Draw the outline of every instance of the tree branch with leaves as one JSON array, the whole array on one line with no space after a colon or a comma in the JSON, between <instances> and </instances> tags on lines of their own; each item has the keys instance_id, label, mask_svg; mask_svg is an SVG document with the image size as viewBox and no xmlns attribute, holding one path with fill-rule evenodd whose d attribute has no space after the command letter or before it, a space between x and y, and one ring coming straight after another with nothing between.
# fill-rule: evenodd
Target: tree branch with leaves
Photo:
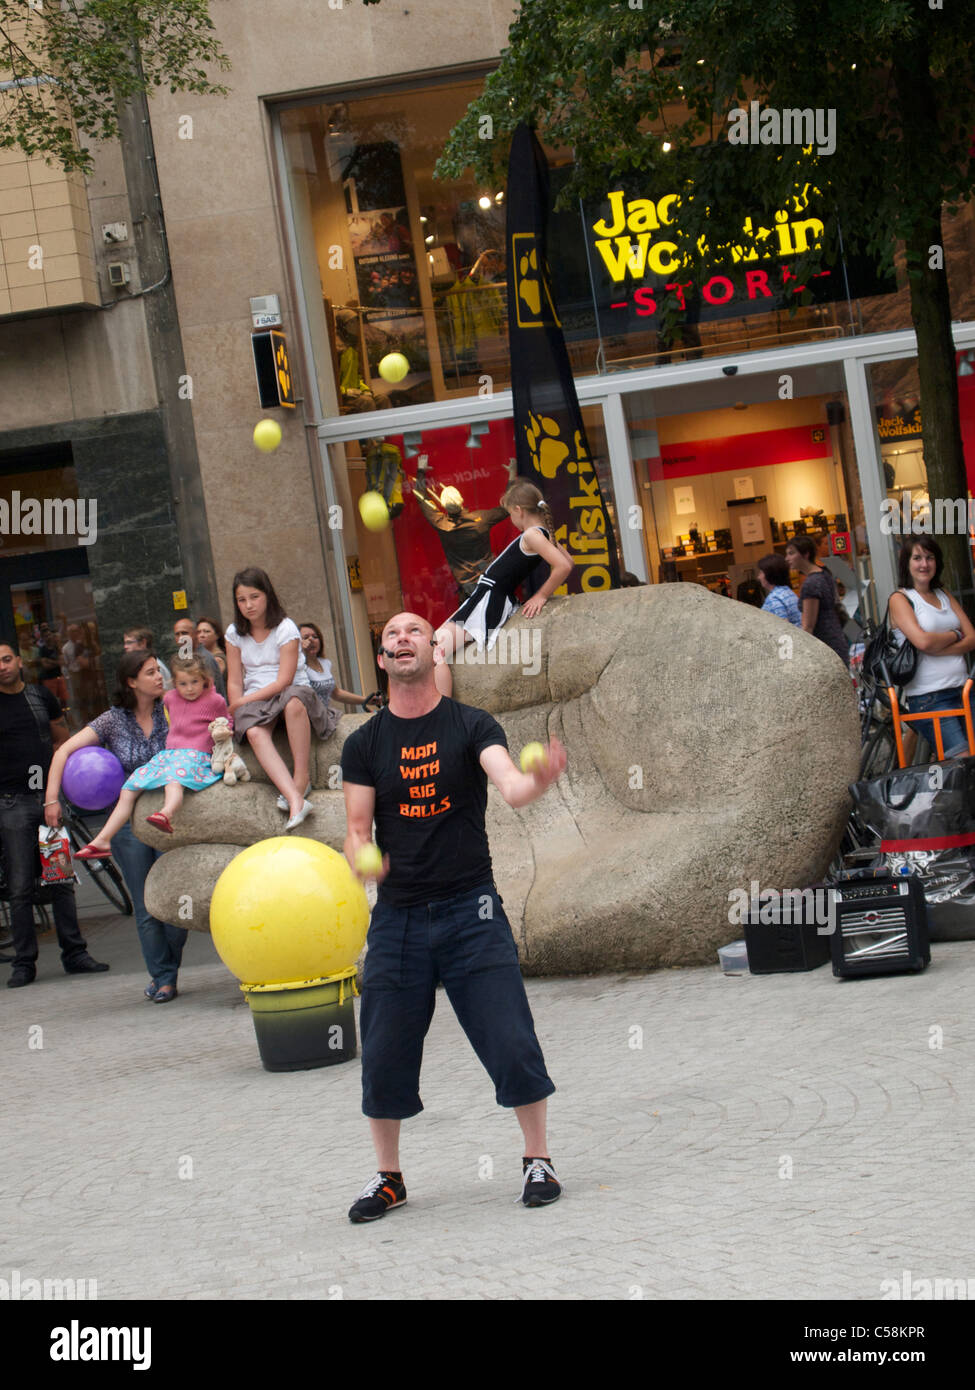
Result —
<instances>
[{"instance_id":1,"label":"tree branch with leaves","mask_svg":"<svg viewBox=\"0 0 975 1390\"><path fill-rule=\"evenodd\" d=\"M224 95L228 89L213 78L216 72L229 70L230 64L217 38L207 0L0 0L0 148L20 148L27 156L41 155L68 170L91 171L91 156L79 143L78 135L100 142L119 138L118 107L133 95L165 87L172 93L186 91L201 95Z\"/></svg>"}]
</instances>

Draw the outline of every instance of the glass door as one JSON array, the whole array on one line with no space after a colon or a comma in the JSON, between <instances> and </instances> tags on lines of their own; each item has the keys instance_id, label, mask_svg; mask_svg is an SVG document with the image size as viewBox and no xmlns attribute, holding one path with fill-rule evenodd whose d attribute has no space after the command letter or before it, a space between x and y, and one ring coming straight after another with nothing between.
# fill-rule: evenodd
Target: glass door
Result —
<instances>
[{"instance_id":1,"label":"glass door","mask_svg":"<svg viewBox=\"0 0 975 1390\"><path fill-rule=\"evenodd\" d=\"M695 582L726 596L761 605L764 595L757 578L756 561L770 553L784 554L787 542L798 534L812 535L837 584L848 618L847 635L855 642L861 634L860 622L868 613L872 574L864 511L840 363L795 368L791 373L765 373L631 392L624 397L637 492L643 510L648 569L652 582Z\"/></svg>"}]
</instances>

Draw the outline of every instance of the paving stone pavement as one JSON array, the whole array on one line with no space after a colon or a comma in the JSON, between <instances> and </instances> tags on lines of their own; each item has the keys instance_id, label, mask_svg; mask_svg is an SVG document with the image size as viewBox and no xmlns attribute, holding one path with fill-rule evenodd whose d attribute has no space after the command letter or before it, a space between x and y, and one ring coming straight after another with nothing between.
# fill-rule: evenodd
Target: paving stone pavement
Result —
<instances>
[{"instance_id":1,"label":"paving stone pavement","mask_svg":"<svg viewBox=\"0 0 975 1390\"><path fill-rule=\"evenodd\" d=\"M0 995L4 1154L0 1184L0 1277L96 1279L100 1299L762 1299L879 1298L886 1278L975 1278L975 1216L965 1180L975 1156L973 1121L975 944L938 944L925 975L839 982L826 967L806 975L725 977L717 967L527 982L536 1025L558 1093L550 1101L551 1151L566 1189L562 1201L544 1210L520 1206L520 1135L467 1044L442 993L426 1047L422 1115L404 1125L403 1161L410 1202L373 1225L352 1227L345 1211L374 1169L367 1127L360 1112L359 1061L308 1072L272 1075L261 1068L248 1007L206 936L190 933L177 1002L160 1008L141 998L145 977L132 920L104 916L89 894L82 914L92 953L112 963L110 974L64 977L53 940L43 939L37 983Z\"/></svg>"}]
</instances>

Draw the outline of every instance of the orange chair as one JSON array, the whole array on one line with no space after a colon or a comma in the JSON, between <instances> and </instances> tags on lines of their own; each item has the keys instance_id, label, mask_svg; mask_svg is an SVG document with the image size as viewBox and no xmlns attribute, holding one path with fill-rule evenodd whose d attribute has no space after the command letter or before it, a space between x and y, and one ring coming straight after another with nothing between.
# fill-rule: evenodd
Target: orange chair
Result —
<instances>
[{"instance_id":1,"label":"orange chair","mask_svg":"<svg viewBox=\"0 0 975 1390\"><path fill-rule=\"evenodd\" d=\"M906 764L903 744L902 725L915 722L929 721L934 723L937 760L944 760L944 749L941 720L953 717L964 717L970 754L975 756L975 735L971 707L971 693L973 681L970 676L964 684L961 707L951 709L904 714L900 713L895 688L888 686L887 691L891 707L899 767L904 768Z\"/></svg>"}]
</instances>

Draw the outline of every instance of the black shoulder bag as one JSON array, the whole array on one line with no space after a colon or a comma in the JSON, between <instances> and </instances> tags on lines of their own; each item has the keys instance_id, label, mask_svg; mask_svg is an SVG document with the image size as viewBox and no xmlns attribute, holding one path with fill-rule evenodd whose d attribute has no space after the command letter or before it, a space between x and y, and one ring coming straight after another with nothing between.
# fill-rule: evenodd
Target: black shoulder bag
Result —
<instances>
[{"instance_id":1,"label":"black shoulder bag","mask_svg":"<svg viewBox=\"0 0 975 1390\"><path fill-rule=\"evenodd\" d=\"M886 682L881 666L883 661L894 685L900 687L907 685L914 678L918 654L917 650L906 637L899 643L889 624L889 603L881 626L864 651L863 668L874 685L885 686Z\"/></svg>"}]
</instances>

